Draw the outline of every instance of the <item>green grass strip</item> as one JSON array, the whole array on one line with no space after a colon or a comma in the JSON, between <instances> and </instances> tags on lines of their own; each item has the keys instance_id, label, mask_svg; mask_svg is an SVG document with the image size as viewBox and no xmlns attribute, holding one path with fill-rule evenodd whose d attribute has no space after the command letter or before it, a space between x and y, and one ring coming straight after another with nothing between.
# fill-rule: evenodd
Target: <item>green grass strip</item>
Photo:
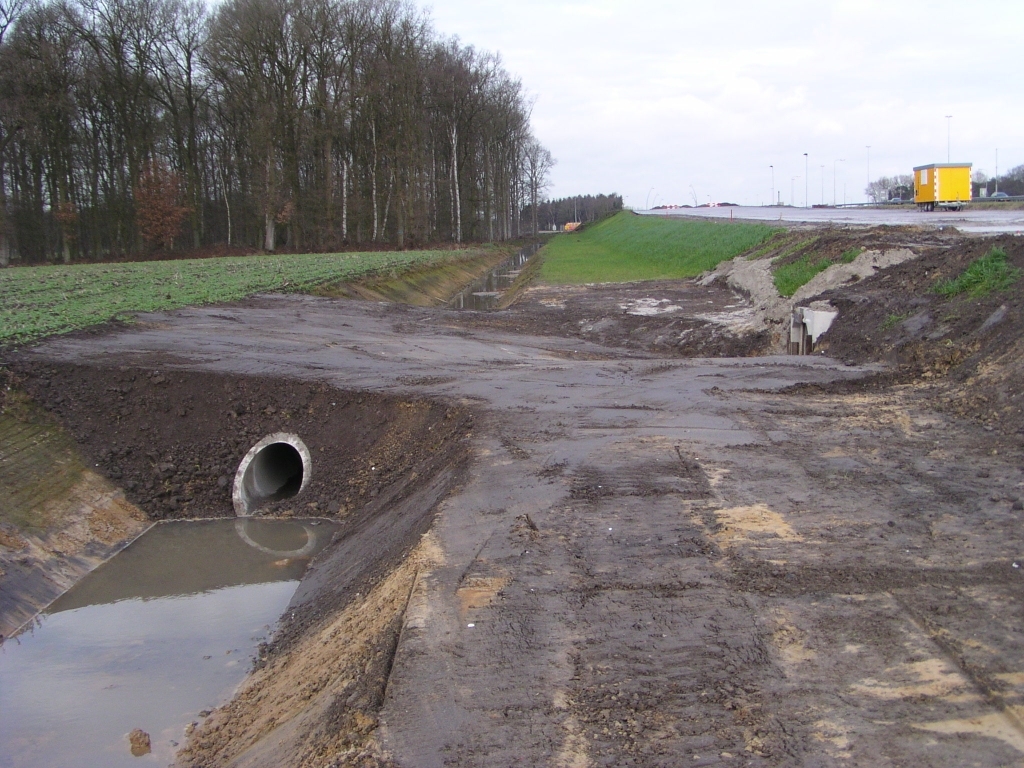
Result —
<instances>
[{"instance_id":1,"label":"green grass strip","mask_svg":"<svg viewBox=\"0 0 1024 768\"><path fill-rule=\"evenodd\" d=\"M622 212L578 232L553 236L543 251L542 281L552 284L576 284L689 278L713 268L721 261L733 258L762 243L780 230L766 225L637 215Z\"/></svg>"},{"instance_id":2,"label":"green grass strip","mask_svg":"<svg viewBox=\"0 0 1024 768\"><path fill-rule=\"evenodd\" d=\"M0 269L0 344L23 343L101 323L128 313L174 309L186 306L236 301L261 292L300 292L324 283L355 279L372 274L395 273L448 260L460 260L479 253L471 251L412 251L392 252L255 256L111 264L23 267Z\"/></svg>"},{"instance_id":3,"label":"green grass strip","mask_svg":"<svg viewBox=\"0 0 1024 768\"><path fill-rule=\"evenodd\" d=\"M1021 270L1007 263L1007 254L1000 248L994 247L984 256L972 262L962 274L955 278L941 281L932 288L933 292L946 297L952 297L966 292L972 297L980 297L994 291L1007 289L1020 278Z\"/></svg>"},{"instance_id":4,"label":"green grass strip","mask_svg":"<svg viewBox=\"0 0 1024 768\"><path fill-rule=\"evenodd\" d=\"M779 266L774 270L773 279L776 287L781 295L787 297L793 296L798 289L818 274L828 268L833 263L826 257L816 261L812 261L812 256L808 254L796 261Z\"/></svg>"},{"instance_id":5,"label":"green grass strip","mask_svg":"<svg viewBox=\"0 0 1024 768\"><path fill-rule=\"evenodd\" d=\"M851 263L866 249L862 247L854 246L843 253L840 258L840 263L847 264Z\"/></svg>"}]
</instances>

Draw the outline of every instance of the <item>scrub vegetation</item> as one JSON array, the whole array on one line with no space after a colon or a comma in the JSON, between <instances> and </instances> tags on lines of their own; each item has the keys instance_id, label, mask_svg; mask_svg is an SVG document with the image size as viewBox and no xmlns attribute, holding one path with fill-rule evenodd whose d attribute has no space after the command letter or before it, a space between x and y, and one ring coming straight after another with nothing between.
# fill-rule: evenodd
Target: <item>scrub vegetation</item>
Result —
<instances>
[{"instance_id":1,"label":"scrub vegetation","mask_svg":"<svg viewBox=\"0 0 1024 768\"><path fill-rule=\"evenodd\" d=\"M820 253L816 245L819 241L819 236L798 239L773 260L773 281L782 296L789 297L793 296L797 290L812 279L818 274L834 264L850 264L866 249L862 246L855 246L848 248L837 256ZM815 247L814 251L806 252L794 259L795 253Z\"/></svg>"},{"instance_id":2,"label":"scrub vegetation","mask_svg":"<svg viewBox=\"0 0 1024 768\"><path fill-rule=\"evenodd\" d=\"M542 281L553 284L571 284L690 278L715 267L719 262L735 257L769 239L778 230L766 225L729 222L697 221L635 215L623 212L574 233L554 237L543 250Z\"/></svg>"},{"instance_id":3,"label":"scrub vegetation","mask_svg":"<svg viewBox=\"0 0 1024 768\"><path fill-rule=\"evenodd\" d=\"M971 263L967 269L956 278L944 280L935 285L933 291L941 296L952 297L965 292L974 297L984 296L994 291L1007 289L1020 278L1021 270L1007 263L1007 253L1002 249L997 247L991 249L987 254Z\"/></svg>"},{"instance_id":4,"label":"scrub vegetation","mask_svg":"<svg viewBox=\"0 0 1024 768\"><path fill-rule=\"evenodd\" d=\"M23 343L116 319L125 319L126 313L172 309L184 306L236 301L259 292L304 291L320 285L375 275L395 274L407 270L479 257L492 249L484 247L470 251L422 251L292 255L161 261L131 263L25 267L0 270L0 344Z\"/></svg>"}]
</instances>

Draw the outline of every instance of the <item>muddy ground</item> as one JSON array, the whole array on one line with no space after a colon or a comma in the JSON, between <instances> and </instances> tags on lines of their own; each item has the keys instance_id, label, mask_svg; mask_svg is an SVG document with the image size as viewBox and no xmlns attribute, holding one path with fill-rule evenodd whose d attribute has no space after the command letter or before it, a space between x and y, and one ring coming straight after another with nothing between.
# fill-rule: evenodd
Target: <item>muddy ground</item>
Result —
<instances>
[{"instance_id":1,"label":"muddy ground","mask_svg":"<svg viewBox=\"0 0 1024 768\"><path fill-rule=\"evenodd\" d=\"M940 300L928 291L934 277L955 273L991 241L922 237L918 258L831 291L841 317L820 346L836 356L776 357L746 298L724 285L659 284L528 290L510 310L488 315L324 298L266 296L241 305L155 314L133 328L54 340L17 355L16 372L27 391L59 418L84 456L125 488L127 497L155 516L202 509L231 514L220 479L254 440L285 424L325 457L328 481L293 500L353 522L310 570L274 643L260 651L256 671L234 701L200 724L178 761L185 766L621 766L1021 765L1024 761L1024 540L1024 448L1009 409L996 419L980 405L1000 394L999 409L1012 408L1021 389L1019 290L977 299ZM369 465L391 473L378 483L367 473L368 451L392 445ZM1020 262L1016 238L1002 245Z\"/></svg>"}]
</instances>

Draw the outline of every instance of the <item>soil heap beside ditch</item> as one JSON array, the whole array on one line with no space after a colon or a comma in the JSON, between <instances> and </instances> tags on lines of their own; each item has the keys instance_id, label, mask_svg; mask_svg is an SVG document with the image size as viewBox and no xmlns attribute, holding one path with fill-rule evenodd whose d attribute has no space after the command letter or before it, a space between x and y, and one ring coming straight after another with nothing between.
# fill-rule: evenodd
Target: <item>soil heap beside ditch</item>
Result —
<instances>
[{"instance_id":1,"label":"soil heap beside ditch","mask_svg":"<svg viewBox=\"0 0 1024 768\"><path fill-rule=\"evenodd\" d=\"M831 356L856 363L884 362L892 366L884 379L933 387L946 410L978 420L1003 434L1024 436L1024 280L1019 279L1008 288L977 295L967 292L947 297L934 290L941 281L955 279L994 248L1003 249L1009 265L1024 274L1024 243L1017 237L1005 236L991 239L961 238L946 248L929 250L917 259L891 267L857 283L833 289L818 296L839 309L839 318L822 338L818 349Z\"/></svg>"}]
</instances>

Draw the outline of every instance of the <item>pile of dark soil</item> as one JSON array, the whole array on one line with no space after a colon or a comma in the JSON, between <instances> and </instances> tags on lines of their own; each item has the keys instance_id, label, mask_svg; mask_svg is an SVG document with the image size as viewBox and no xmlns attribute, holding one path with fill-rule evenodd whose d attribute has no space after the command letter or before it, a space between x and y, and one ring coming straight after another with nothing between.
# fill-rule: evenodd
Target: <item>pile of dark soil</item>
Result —
<instances>
[{"instance_id":1,"label":"pile of dark soil","mask_svg":"<svg viewBox=\"0 0 1024 768\"><path fill-rule=\"evenodd\" d=\"M411 475L428 476L422 465L454 450L472 422L468 412L427 400L402 400L364 392L345 392L321 383L261 377L240 377L209 373L157 371L126 367L110 369L48 363L42 366L21 362L13 369L19 383L37 403L54 414L74 438L83 457L101 473L125 489L128 499L156 519L233 516L231 490L238 464L253 445L268 434L282 431L297 434L312 452L312 472L307 487L299 497L268 503L258 512L273 515L341 515L406 482Z\"/></svg>"},{"instance_id":2,"label":"pile of dark soil","mask_svg":"<svg viewBox=\"0 0 1024 768\"><path fill-rule=\"evenodd\" d=\"M859 283L821 294L840 310L838 320L820 342L819 349L834 357L858 363L880 361L893 366L893 378L900 381L936 381L947 385L942 397L943 406L958 414L975 418L1005 433L1024 435L1024 278L1009 288L975 297L966 292L949 298L933 292L938 282L960 276L973 261L986 255L993 247L1006 251L1008 263L1024 272L1024 242L1010 235L992 239L961 239L952 247L930 250L921 257L887 269Z\"/></svg>"},{"instance_id":3,"label":"pile of dark soil","mask_svg":"<svg viewBox=\"0 0 1024 768\"><path fill-rule=\"evenodd\" d=\"M759 257L771 257L776 265L783 265L809 258L815 262L823 259L833 263L842 263L845 258L850 261L865 250L887 250L911 247L917 250L935 247L947 247L959 237L940 230L901 226L881 226L877 227L849 229L828 227L818 227L811 229L795 228L775 236L768 243L751 252Z\"/></svg>"}]
</instances>

